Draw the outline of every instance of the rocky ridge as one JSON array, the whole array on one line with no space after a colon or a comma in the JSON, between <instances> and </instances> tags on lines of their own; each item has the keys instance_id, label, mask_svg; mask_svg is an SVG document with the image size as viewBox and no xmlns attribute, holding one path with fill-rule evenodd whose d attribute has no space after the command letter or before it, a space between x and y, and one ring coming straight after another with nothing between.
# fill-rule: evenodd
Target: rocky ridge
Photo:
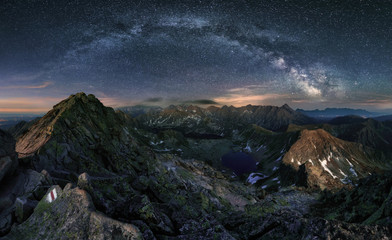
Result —
<instances>
[{"instance_id":1,"label":"rocky ridge","mask_svg":"<svg viewBox=\"0 0 392 240\"><path fill-rule=\"evenodd\" d=\"M143 125L149 128L165 129L169 128L178 130L185 134L192 135L207 135L226 136L231 135L233 129L240 129L250 124L255 124L271 130L281 130L286 128L290 123L303 124L315 122L314 120L292 109L287 104L281 107L269 106L254 106L250 105L238 108L231 106L224 106L220 108L216 107L208 107L206 109L190 105L192 106L171 106L160 111L156 111L139 116L138 118Z\"/></svg>"},{"instance_id":2,"label":"rocky ridge","mask_svg":"<svg viewBox=\"0 0 392 240\"><path fill-rule=\"evenodd\" d=\"M138 151L143 150L131 136L132 129L129 121L129 117L121 113L117 113L111 108L103 106L101 102L92 95L86 95L83 93L78 93L59 103L43 117L33 124L26 133L19 138L16 144L16 150L22 161L31 162L34 168L39 171L45 169L52 175L60 178L69 173L78 173L86 171L97 174L107 174L125 172L134 172L134 159L138 157ZM143 152L148 153L147 149Z\"/></svg>"}]
</instances>

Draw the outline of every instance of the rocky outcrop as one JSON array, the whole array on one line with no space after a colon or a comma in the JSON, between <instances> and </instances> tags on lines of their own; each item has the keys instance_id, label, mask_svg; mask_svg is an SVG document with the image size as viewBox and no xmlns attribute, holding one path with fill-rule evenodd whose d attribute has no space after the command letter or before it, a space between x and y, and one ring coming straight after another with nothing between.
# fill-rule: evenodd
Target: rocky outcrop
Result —
<instances>
[{"instance_id":1,"label":"rocky outcrop","mask_svg":"<svg viewBox=\"0 0 392 240\"><path fill-rule=\"evenodd\" d=\"M90 176L86 173L81 174L78 179L78 186L84 189L90 194L95 205L99 210L118 219L127 219L140 228L146 239L173 237L177 239L197 239L215 235L221 237L231 235L219 224L219 219L234 211L243 211L246 205L256 202L252 189L237 182L230 182L222 174L206 164L193 160L183 160L173 155L167 154L161 156L154 162L150 162L152 168L135 179L124 176L106 178ZM210 228L213 223L220 226L219 231Z\"/></svg>"},{"instance_id":2,"label":"rocky outcrop","mask_svg":"<svg viewBox=\"0 0 392 240\"><path fill-rule=\"evenodd\" d=\"M1 236L8 232L13 222L13 216L12 218L13 211L12 207L15 200L14 196L10 194L12 188L8 187L9 179L13 178L13 177L18 165L18 162L16 158L15 147L15 142L11 135L4 131L0 129L0 236Z\"/></svg>"},{"instance_id":3,"label":"rocky outcrop","mask_svg":"<svg viewBox=\"0 0 392 240\"><path fill-rule=\"evenodd\" d=\"M303 130L299 139L284 156L282 162L282 166L280 171L282 180L289 185L293 183L316 189L338 189L348 185L352 185L358 181L358 179L365 177L372 173L381 172L389 167L386 162L378 161L372 157L372 150L368 149L357 143L347 142L334 137L327 132L321 129L316 130Z\"/></svg>"},{"instance_id":4,"label":"rocky outcrop","mask_svg":"<svg viewBox=\"0 0 392 240\"><path fill-rule=\"evenodd\" d=\"M0 194L0 236L6 234L10 229L15 220L20 222L26 219L30 215L38 200L40 200L45 193L47 189L52 182L49 175L44 171L40 173L30 169L24 170L19 168L14 175L2 181L1 185ZM16 215L16 218L12 217Z\"/></svg>"},{"instance_id":5,"label":"rocky outcrop","mask_svg":"<svg viewBox=\"0 0 392 240\"><path fill-rule=\"evenodd\" d=\"M324 193L320 203L314 207L314 211L319 215L327 219L333 219L353 223L390 225L392 213L392 183L391 172L388 172L382 175L373 175L360 180L357 186L351 191L346 191L342 190L334 194L327 192Z\"/></svg>"},{"instance_id":6,"label":"rocky outcrop","mask_svg":"<svg viewBox=\"0 0 392 240\"><path fill-rule=\"evenodd\" d=\"M304 216L298 212L286 209L282 209L273 213L268 214L254 222L248 221L246 225L241 227L249 230L248 236L246 239L323 239L357 239L366 240L371 239L375 240L382 239L388 240L392 231L391 227L381 226L365 226L358 224L353 224L337 221L330 221L319 218L309 218Z\"/></svg>"},{"instance_id":7,"label":"rocky outcrop","mask_svg":"<svg viewBox=\"0 0 392 240\"><path fill-rule=\"evenodd\" d=\"M89 194L85 191L76 187L73 189L70 183L62 190L59 186L55 186L49 189L47 193L38 204L34 211L33 215L25 222L13 228L10 233L5 239L97 239L142 239L139 229L131 224L118 221L110 218L101 213L97 212ZM48 194L54 189L56 190L57 198L52 202L47 201Z\"/></svg>"}]
</instances>

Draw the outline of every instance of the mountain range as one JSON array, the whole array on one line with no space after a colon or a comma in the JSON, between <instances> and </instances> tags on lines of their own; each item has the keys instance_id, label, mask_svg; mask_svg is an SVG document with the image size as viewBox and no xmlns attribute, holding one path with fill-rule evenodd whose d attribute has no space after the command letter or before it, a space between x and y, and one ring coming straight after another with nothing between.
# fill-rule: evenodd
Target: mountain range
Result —
<instances>
[{"instance_id":1,"label":"mountain range","mask_svg":"<svg viewBox=\"0 0 392 240\"><path fill-rule=\"evenodd\" d=\"M370 112L366 110L362 109L339 108L327 108L323 110L316 109L314 110L309 110L297 109L296 111L300 112L310 117L316 118L319 119L330 119L343 116L352 115L360 116L364 118L372 118L380 116L386 114L374 112Z\"/></svg>"},{"instance_id":2,"label":"mountain range","mask_svg":"<svg viewBox=\"0 0 392 240\"><path fill-rule=\"evenodd\" d=\"M392 125L389 121L382 122L350 116L335 118L328 122L322 123L286 105L280 106L209 107L205 108L189 105L170 106L166 108L125 108L116 111L103 105L95 96L77 93L59 103L41 118L17 124L6 132L0 129L0 235L5 239L278 239L388 239L392 232L390 214L392 187L389 174L392 169ZM223 156L229 156L234 165L223 164Z\"/></svg>"}]
</instances>

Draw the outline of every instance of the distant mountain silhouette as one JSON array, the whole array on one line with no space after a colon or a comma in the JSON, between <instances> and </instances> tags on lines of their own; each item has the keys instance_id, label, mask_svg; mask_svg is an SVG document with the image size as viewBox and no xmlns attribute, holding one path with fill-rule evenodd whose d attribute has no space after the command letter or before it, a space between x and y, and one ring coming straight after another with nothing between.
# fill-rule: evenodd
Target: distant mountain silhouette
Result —
<instances>
[{"instance_id":1,"label":"distant mountain silhouette","mask_svg":"<svg viewBox=\"0 0 392 240\"><path fill-rule=\"evenodd\" d=\"M315 109L317 110L309 110L297 109L296 111L304 114L310 117L316 118L319 119L330 119L343 116L351 115L355 115L368 118L369 117L374 117L382 115L381 113L370 112L366 110L360 109L340 108L327 108L323 110Z\"/></svg>"}]
</instances>

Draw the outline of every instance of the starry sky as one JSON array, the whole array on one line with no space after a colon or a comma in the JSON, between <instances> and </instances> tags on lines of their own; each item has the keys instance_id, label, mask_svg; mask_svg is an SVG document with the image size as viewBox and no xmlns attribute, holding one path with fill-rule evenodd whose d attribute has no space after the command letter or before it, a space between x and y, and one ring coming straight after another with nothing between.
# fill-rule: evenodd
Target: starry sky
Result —
<instances>
[{"instance_id":1,"label":"starry sky","mask_svg":"<svg viewBox=\"0 0 392 240\"><path fill-rule=\"evenodd\" d=\"M282 105L286 103L295 108L312 109L330 107L350 107L392 113L392 2L383 0L365 0L293 1L289 0L227 1L155 1L9 0L2 0L0 7L0 112L45 112L59 101L76 92L94 93L105 105L116 107L140 104L166 106L170 104L227 105L241 106L249 104L262 105Z\"/></svg>"}]
</instances>

